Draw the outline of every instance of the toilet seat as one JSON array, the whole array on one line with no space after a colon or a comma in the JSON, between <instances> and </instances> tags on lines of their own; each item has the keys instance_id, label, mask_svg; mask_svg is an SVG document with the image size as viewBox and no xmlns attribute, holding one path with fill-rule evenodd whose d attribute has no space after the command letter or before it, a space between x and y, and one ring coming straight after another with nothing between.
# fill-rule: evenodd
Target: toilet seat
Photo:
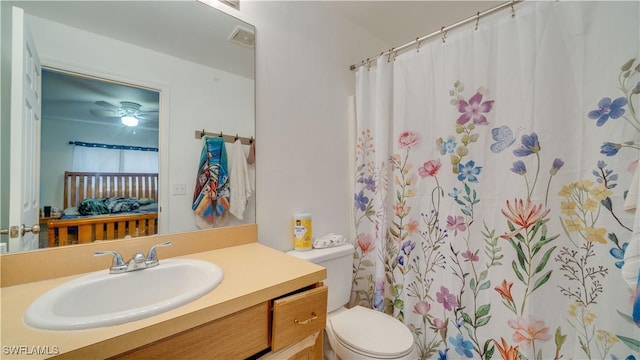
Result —
<instances>
[{"instance_id":1,"label":"toilet seat","mask_svg":"<svg viewBox=\"0 0 640 360\"><path fill-rule=\"evenodd\" d=\"M329 323L337 341L346 348L355 353L369 357L381 359L388 359L399 358L407 355L413 350L413 337L409 329L395 318L380 312L360 306L356 306L330 318Z\"/></svg>"}]
</instances>

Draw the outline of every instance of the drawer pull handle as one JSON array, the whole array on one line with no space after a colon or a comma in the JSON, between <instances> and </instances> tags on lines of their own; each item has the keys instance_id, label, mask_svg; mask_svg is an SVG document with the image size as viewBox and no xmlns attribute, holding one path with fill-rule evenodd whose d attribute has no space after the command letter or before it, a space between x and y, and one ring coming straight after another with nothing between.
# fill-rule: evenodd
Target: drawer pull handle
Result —
<instances>
[{"instance_id":1,"label":"drawer pull handle","mask_svg":"<svg viewBox=\"0 0 640 360\"><path fill-rule=\"evenodd\" d=\"M318 317L315 313L316 312L312 312L311 315L313 315L309 318L305 320L300 321L296 319L294 321L296 324L303 325L310 323L310 322L315 320L319 318Z\"/></svg>"}]
</instances>

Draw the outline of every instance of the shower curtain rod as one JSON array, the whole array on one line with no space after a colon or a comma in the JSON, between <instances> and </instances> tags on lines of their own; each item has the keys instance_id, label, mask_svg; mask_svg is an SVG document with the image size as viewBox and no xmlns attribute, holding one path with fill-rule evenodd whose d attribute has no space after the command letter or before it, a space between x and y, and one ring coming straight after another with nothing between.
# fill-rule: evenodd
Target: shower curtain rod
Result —
<instances>
[{"instance_id":1,"label":"shower curtain rod","mask_svg":"<svg viewBox=\"0 0 640 360\"><path fill-rule=\"evenodd\" d=\"M477 26L480 18L484 17L507 8L511 8L512 12L512 18L515 14L514 5L525 0L512 0L496 6L485 11L479 12L475 15L448 26L444 27L437 31L414 40L396 48L392 48L389 50L371 58L368 58L360 63L351 65L349 70L353 71L360 67L370 63L381 57L394 54L397 55L398 52L405 50L414 46L419 46L421 42L434 38L441 35L444 43L448 31L457 28L475 21Z\"/></svg>"}]
</instances>

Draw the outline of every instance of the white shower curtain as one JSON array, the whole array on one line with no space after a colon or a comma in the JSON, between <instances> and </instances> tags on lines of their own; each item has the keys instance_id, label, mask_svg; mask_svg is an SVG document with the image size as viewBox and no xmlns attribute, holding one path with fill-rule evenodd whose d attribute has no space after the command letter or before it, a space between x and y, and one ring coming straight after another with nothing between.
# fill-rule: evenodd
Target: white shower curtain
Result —
<instances>
[{"instance_id":1,"label":"white shower curtain","mask_svg":"<svg viewBox=\"0 0 640 360\"><path fill-rule=\"evenodd\" d=\"M560 2L526 2L517 6L513 19L508 10L481 19L477 30L470 25L396 56L382 58L356 72L357 137L355 171L354 219L356 253L354 259L352 303L383 310L406 324L412 331L420 358L591 359L640 359L640 329L631 318L634 291L623 281L620 271L633 228L633 214L623 212L622 205L640 154L640 18L640 2Z\"/></svg>"}]
</instances>

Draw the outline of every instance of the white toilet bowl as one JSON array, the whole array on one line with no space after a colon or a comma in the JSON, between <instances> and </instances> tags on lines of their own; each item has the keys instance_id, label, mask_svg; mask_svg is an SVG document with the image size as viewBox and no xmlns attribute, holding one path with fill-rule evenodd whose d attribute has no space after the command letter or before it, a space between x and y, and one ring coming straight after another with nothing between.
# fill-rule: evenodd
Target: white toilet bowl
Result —
<instances>
[{"instance_id":1,"label":"white toilet bowl","mask_svg":"<svg viewBox=\"0 0 640 360\"><path fill-rule=\"evenodd\" d=\"M327 278L325 282L329 290L327 307L328 311L325 332L326 337L324 353L325 358L332 359L334 352L340 360L365 359L377 360L400 359L415 359L414 350L414 340L411 331L401 322L389 315L360 306L356 306L350 309L344 307L349 301L351 290L351 281L354 246L350 244L346 244L336 247L306 251L290 251L288 254L325 267L327 271Z\"/></svg>"},{"instance_id":2,"label":"white toilet bowl","mask_svg":"<svg viewBox=\"0 0 640 360\"><path fill-rule=\"evenodd\" d=\"M331 348L340 360L363 359L369 360L380 359L413 359L413 352L414 342L412 334L406 326L396 319L386 314L360 306L356 306L350 309L342 308L328 314L325 331Z\"/></svg>"}]
</instances>

